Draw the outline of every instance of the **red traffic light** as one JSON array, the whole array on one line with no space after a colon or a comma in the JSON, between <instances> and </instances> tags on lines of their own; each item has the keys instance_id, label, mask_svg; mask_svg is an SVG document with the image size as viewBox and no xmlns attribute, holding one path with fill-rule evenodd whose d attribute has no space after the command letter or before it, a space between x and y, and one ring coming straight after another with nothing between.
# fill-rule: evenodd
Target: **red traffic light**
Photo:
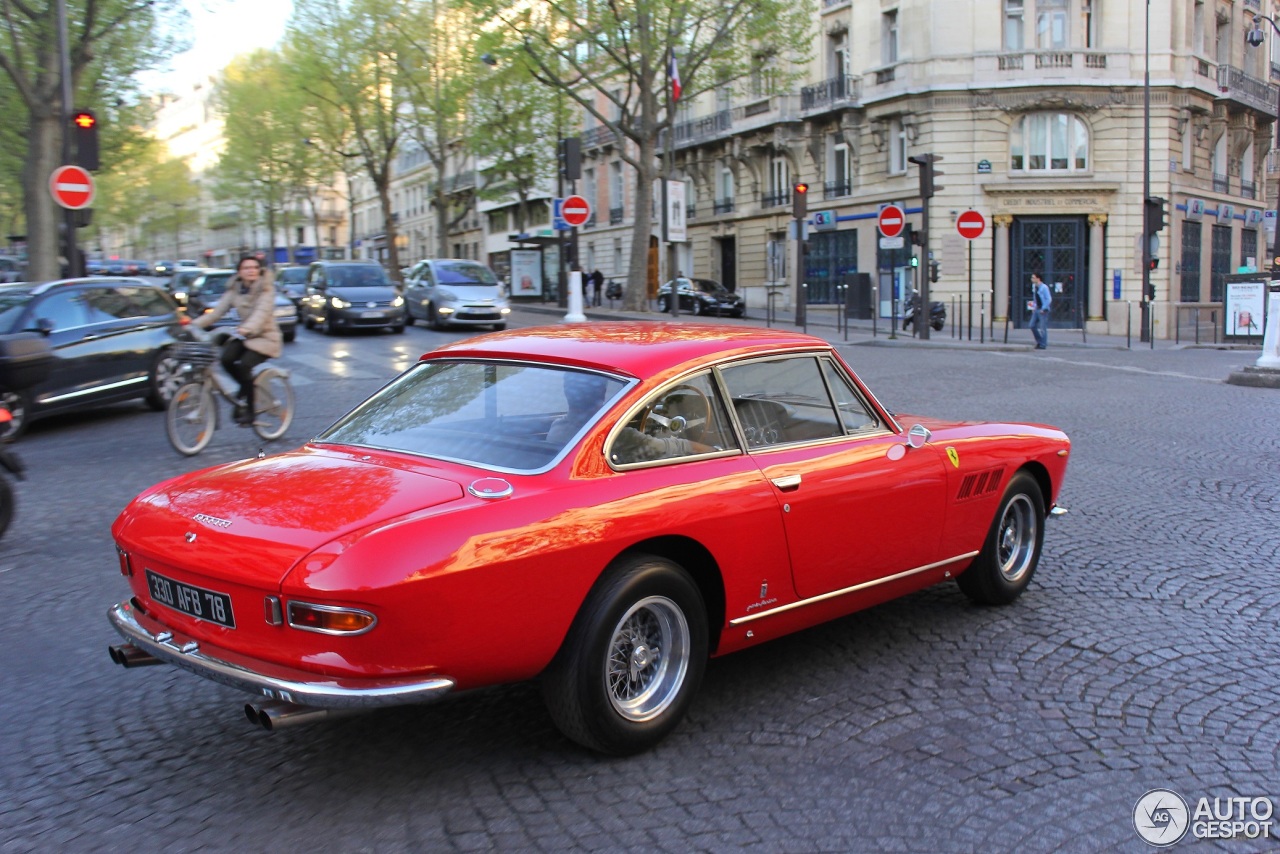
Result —
<instances>
[{"instance_id":1,"label":"red traffic light","mask_svg":"<svg viewBox=\"0 0 1280 854\"><path fill-rule=\"evenodd\" d=\"M798 183L800 182L794 184L794 189L795 193L800 194L806 194L808 189L808 183Z\"/></svg>"},{"instance_id":2,"label":"red traffic light","mask_svg":"<svg viewBox=\"0 0 1280 854\"><path fill-rule=\"evenodd\" d=\"M93 129L96 125L96 117L92 112L86 111L81 111L74 114L72 118L72 123L78 127L84 129Z\"/></svg>"}]
</instances>

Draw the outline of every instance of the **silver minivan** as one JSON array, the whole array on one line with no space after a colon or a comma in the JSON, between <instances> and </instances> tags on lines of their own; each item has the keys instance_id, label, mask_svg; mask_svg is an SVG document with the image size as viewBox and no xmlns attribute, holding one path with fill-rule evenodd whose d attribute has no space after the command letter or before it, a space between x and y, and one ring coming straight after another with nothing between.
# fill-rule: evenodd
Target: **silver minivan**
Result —
<instances>
[{"instance_id":1,"label":"silver minivan","mask_svg":"<svg viewBox=\"0 0 1280 854\"><path fill-rule=\"evenodd\" d=\"M406 278L404 295L408 312L408 324L420 319L433 328L444 328L451 325L468 326L491 326L496 330L504 329L511 310L504 287L489 267L477 261L462 259L427 259L414 264Z\"/></svg>"}]
</instances>

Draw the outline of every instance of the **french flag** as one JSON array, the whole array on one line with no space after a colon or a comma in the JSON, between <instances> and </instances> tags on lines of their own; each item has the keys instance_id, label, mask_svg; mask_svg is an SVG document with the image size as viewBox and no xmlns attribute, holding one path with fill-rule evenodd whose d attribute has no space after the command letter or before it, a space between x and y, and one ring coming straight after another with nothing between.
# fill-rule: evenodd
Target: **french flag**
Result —
<instances>
[{"instance_id":1,"label":"french flag","mask_svg":"<svg viewBox=\"0 0 1280 854\"><path fill-rule=\"evenodd\" d=\"M675 52L672 50L670 54L669 71L672 101L677 103L681 97L682 87L678 70Z\"/></svg>"}]
</instances>

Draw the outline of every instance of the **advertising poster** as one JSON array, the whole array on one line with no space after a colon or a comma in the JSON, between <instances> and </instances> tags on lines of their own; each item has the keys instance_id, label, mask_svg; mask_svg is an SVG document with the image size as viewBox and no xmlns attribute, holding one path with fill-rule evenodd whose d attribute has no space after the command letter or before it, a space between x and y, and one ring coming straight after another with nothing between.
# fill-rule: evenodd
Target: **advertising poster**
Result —
<instances>
[{"instance_id":1,"label":"advertising poster","mask_svg":"<svg viewBox=\"0 0 1280 854\"><path fill-rule=\"evenodd\" d=\"M1267 283L1263 281L1255 282L1227 282L1224 305L1225 337L1262 337L1264 330L1264 309L1267 290Z\"/></svg>"},{"instance_id":2,"label":"advertising poster","mask_svg":"<svg viewBox=\"0 0 1280 854\"><path fill-rule=\"evenodd\" d=\"M541 264L541 252L537 250L511 250L511 294L516 297L541 296L543 284Z\"/></svg>"}]
</instances>

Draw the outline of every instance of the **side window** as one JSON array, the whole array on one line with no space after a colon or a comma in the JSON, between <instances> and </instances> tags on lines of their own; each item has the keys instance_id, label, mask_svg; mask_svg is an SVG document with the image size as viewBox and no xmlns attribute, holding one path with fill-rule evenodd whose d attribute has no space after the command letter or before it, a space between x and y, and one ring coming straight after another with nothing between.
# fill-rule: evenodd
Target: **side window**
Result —
<instances>
[{"instance_id":1,"label":"side window","mask_svg":"<svg viewBox=\"0 0 1280 854\"><path fill-rule=\"evenodd\" d=\"M62 291L50 295L38 303L33 312L35 321L45 321L52 325L52 330L64 330L84 326L88 322L83 300L83 291Z\"/></svg>"},{"instance_id":2,"label":"side window","mask_svg":"<svg viewBox=\"0 0 1280 854\"><path fill-rule=\"evenodd\" d=\"M817 357L799 356L773 360L743 363L723 368L722 373L749 447L756 448L844 436L844 430L824 381Z\"/></svg>"},{"instance_id":3,"label":"side window","mask_svg":"<svg viewBox=\"0 0 1280 854\"><path fill-rule=\"evenodd\" d=\"M85 304L88 310L90 323L98 323L120 319L141 316L141 311L124 293L114 288L91 288L85 292Z\"/></svg>"},{"instance_id":4,"label":"side window","mask_svg":"<svg viewBox=\"0 0 1280 854\"><path fill-rule=\"evenodd\" d=\"M858 395L847 378L833 362L823 359L823 373L826 378L846 433L855 433L877 425L878 421L866 404Z\"/></svg>"},{"instance_id":5,"label":"side window","mask_svg":"<svg viewBox=\"0 0 1280 854\"><path fill-rule=\"evenodd\" d=\"M732 429L726 408L709 372L704 372L666 387L652 396L614 437L607 453L610 462L619 465L675 460L716 452L740 449Z\"/></svg>"},{"instance_id":6,"label":"side window","mask_svg":"<svg viewBox=\"0 0 1280 854\"><path fill-rule=\"evenodd\" d=\"M140 311L139 316L152 317L160 317L174 312L174 308L166 296L157 289L127 287L120 289Z\"/></svg>"}]
</instances>

